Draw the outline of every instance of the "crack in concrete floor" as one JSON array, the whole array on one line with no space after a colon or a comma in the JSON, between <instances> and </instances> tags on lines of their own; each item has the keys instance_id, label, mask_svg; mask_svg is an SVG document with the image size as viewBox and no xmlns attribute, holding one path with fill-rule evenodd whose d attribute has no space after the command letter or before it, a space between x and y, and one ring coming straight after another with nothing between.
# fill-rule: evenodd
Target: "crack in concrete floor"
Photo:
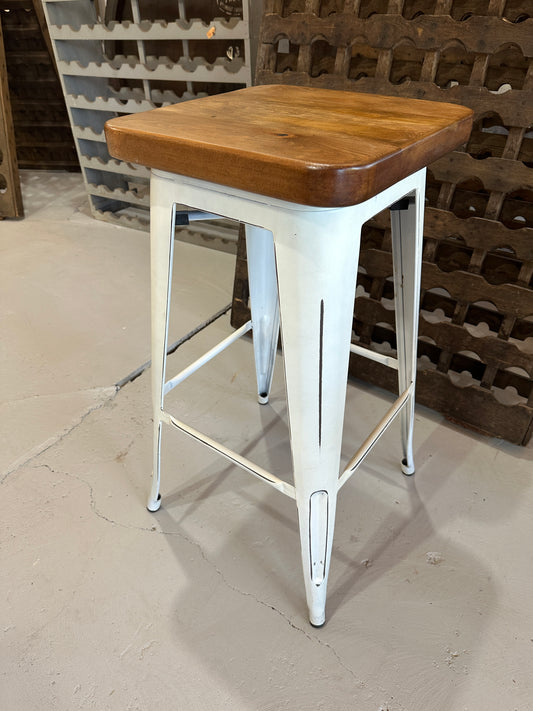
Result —
<instances>
[{"instance_id":1,"label":"crack in concrete floor","mask_svg":"<svg viewBox=\"0 0 533 711\"><path fill-rule=\"evenodd\" d=\"M327 649L335 658L338 664L358 683L362 683L353 670L346 665L334 647L327 642L294 623L289 616L279 609L250 592L231 584L222 571L209 557L199 542L183 533L178 531L167 531L163 529L158 530L154 527L127 524L110 518L101 512L98 508L93 485L85 479L72 473L55 469L45 462L34 467L46 469L55 475L68 477L86 485L89 491L90 508L97 517L114 526L118 526L122 528L177 538L184 541L197 550L202 558L222 581L226 588L239 595L250 598L263 607L273 611L285 621L289 627L302 634L309 640ZM70 430L68 434L83 424L83 419L92 413L88 412L79 423ZM92 408L92 412L100 408Z\"/></svg>"},{"instance_id":2,"label":"crack in concrete floor","mask_svg":"<svg viewBox=\"0 0 533 711\"><path fill-rule=\"evenodd\" d=\"M360 685L364 685L363 680L359 679L353 669L346 665L334 646L309 631L295 624L291 618L281 610L250 592L231 584L222 571L209 557L198 541L179 531L170 531L149 527L124 523L108 517L98 508L94 487L89 481L70 472L56 470L47 463L37 464L33 468L44 468L56 475L68 477L86 485L88 489L90 509L97 517L113 526L118 526L126 529L178 538L196 549L202 558L221 580L226 588L241 596L250 598L265 608L271 610L281 617L290 628L303 635L310 641L328 650L342 668ZM26 456L16 461L0 480L0 484L4 484L10 476L23 467L30 465L42 455L61 443L83 425L89 416L117 398L125 387L144 375L152 363L147 362L111 387L93 389L107 394L102 401L90 407L78 417L68 428L40 444ZM192 338L228 311L226 306L170 347L173 353L181 345ZM127 450L120 452L118 456L125 456Z\"/></svg>"},{"instance_id":3,"label":"crack in concrete floor","mask_svg":"<svg viewBox=\"0 0 533 711\"><path fill-rule=\"evenodd\" d=\"M56 447L75 434L80 428L88 426L91 414L95 413L95 420L99 418L98 411L115 400L121 391L114 388L100 389L106 395L102 401L91 405L86 411L79 415L66 431L62 432L49 441L30 457L26 457L8 472L0 481L5 484L9 476L26 465L31 465L34 469L43 468L56 475L76 480L87 487L89 507L94 515L112 526L116 526L145 533L156 533L183 541L194 549L216 575L226 589L240 596L249 598L257 604L276 613L286 624L291 629L303 636L315 645L315 649L326 649L334 663L344 671L358 688L382 699L393 698L383 684L365 674L358 677L356 671L345 662L346 654L339 653L334 644L295 623L291 617L256 594L233 584L229 581L224 572L211 558L198 540L180 531L172 531L122 522L105 515L99 506L98 500L99 494L95 485L84 476L79 476L47 462L38 461L41 455L52 453ZM394 702L383 704L382 708L393 708L397 711L404 710L405 706L395 698ZM124 458L132 444L126 440L121 446L121 450L117 456ZM51 621L58 619L65 607L64 605ZM148 640L145 646L147 651L152 640Z\"/></svg>"},{"instance_id":4,"label":"crack in concrete floor","mask_svg":"<svg viewBox=\"0 0 533 711\"><path fill-rule=\"evenodd\" d=\"M16 459L0 477L0 485L12 474L20 468L29 464L39 456L61 441L78 427L84 420L89 415L114 399L120 390L144 374L151 366L151 359L135 369L111 386L87 389L79 393L108 393L102 401L90 407L75 420L72 425L35 446L27 453ZM167 347L167 356L176 352L180 346L189 341L228 312L231 307L231 302L200 323L194 328ZM38 395L10 402L18 402L29 401ZM58 396L64 396L71 393L58 393Z\"/></svg>"},{"instance_id":5,"label":"crack in concrete floor","mask_svg":"<svg viewBox=\"0 0 533 711\"><path fill-rule=\"evenodd\" d=\"M115 386L95 388L82 391L79 393L100 393L104 396L102 400L91 406L79 416L76 419L72 424L62 431L51 436L31 449L13 462L6 471L0 477L0 484L3 484L10 476L21 468L28 465L37 458L62 441L81 425L88 416L114 399L118 391Z\"/></svg>"}]
</instances>

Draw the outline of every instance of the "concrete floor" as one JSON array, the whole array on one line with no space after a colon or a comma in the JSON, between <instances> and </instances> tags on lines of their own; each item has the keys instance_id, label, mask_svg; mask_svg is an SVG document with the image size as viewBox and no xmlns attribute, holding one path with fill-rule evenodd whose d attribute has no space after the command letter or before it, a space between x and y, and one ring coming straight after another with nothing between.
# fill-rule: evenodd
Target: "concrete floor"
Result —
<instances>
[{"instance_id":1,"label":"concrete floor","mask_svg":"<svg viewBox=\"0 0 533 711\"><path fill-rule=\"evenodd\" d=\"M459 429L425 408L417 408L416 450L417 474L409 480L399 473L398 430L393 426L340 496L325 626L317 630L307 624L294 503L177 433L168 432L164 442L163 507L154 515L144 508L151 468L149 371L119 390L113 385L149 358L148 239L145 234L90 219L79 175L23 172L26 219L0 222L1 386L1 540L0 709L4 711L63 710L294 711L525 711L533 708L533 447L520 448ZM172 411L272 471L290 476L281 362L278 366L270 407L255 404L251 344L245 338L173 392ZM233 257L209 249L181 244L176 269L180 277L170 338L176 339L231 301ZM391 395L366 386L349 384L344 457L348 458L390 401ZM231 330L225 316L186 343L169 360L173 373Z\"/></svg>"}]
</instances>

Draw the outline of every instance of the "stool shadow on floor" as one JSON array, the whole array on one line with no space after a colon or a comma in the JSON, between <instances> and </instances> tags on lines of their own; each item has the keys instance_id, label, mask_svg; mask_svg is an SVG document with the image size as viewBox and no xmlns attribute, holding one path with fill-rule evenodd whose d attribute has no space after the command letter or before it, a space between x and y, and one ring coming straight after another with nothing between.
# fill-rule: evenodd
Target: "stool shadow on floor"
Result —
<instances>
[{"instance_id":1,"label":"stool shadow on floor","mask_svg":"<svg viewBox=\"0 0 533 711\"><path fill-rule=\"evenodd\" d=\"M270 406L267 411L264 407L259 408L259 414L262 424L253 438L235 445L243 456L253 458L253 452L260 446L262 460L265 467L277 473L282 478L292 482L292 477L290 473L290 450L288 438L280 447L280 431L287 427L286 418L287 411L286 406L279 406L280 413L276 413ZM228 479L237 481L236 486L240 487L239 479L243 482L250 478L231 463L226 464L218 458L213 466L216 471L215 476L209 474L203 478L182 488L178 484L175 492L165 493L165 508L170 509L178 502L189 501L189 506L177 523L183 524L187 517L194 514L200 502L215 495L217 491ZM297 522L290 521L293 529L297 532ZM172 461L173 457L170 453L167 458ZM228 481L229 487L233 485Z\"/></svg>"},{"instance_id":2,"label":"stool shadow on floor","mask_svg":"<svg viewBox=\"0 0 533 711\"><path fill-rule=\"evenodd\" d=\"M299 560L298 524L294 516L295 503L276 492L262 486L261 482L215 456L204 451L184 436L177 438L173 436L163 440L163 457L169 461L178 462L176 452L191 448L190 461L201 467L196 476L187 475L187 483L180 487L179 472L174 480L175 488L169 493L164 492L162 509L156 516L158 521L165 515L165 530L187 533L191 526L209 527L214 540L229 541L237 529L241 531L234 551L248 559L258 575L270 574L269 586L278 591L274 596L288 594L287 588L292 586L291 577L296 578L292 600L295 608L302 604L300 576L285 576L284 569L298 570ZM269 406L260 407L251 398L249 405L255 412L250 413L256 428L243 439L238 433L233 433L231 445L243 455L259 463L290 482L290 448L287 429L285 398L273 395ZM283 542L290 540L294 545L282 545L278 551L275 544L269 545L267 541L276 539L281 530ZM228 542L227 552L231 553L232 549ZM211 414L216 420L216 411ZM256 554L259 547L262 555Z\"/></svg>"},{"instance_id":3,"label":"stool shadow on floor","mask_svg":"<svg viewBox=\"0 0 533 711\"><path fill-rule=\"evenodd\" d=\"M381 695L384 689L408 707L447 711L453 707L477 662L480 638L494 613L497 597L486 566L469 548L435 529L436 516L443 527L463 513L464 489L457 489L458 509L439 513L438 500L468 456L472 439L466 434L452 449L446 435L447 425L420 423L415 451L418 467L416 477L407 479L399 472L397 434L393 428L355 477L344 488L339 507L329 589L328 622L321 630L312 630L306 620L294 503L214 456L184 436L169 436L167 456L175 461L165 480L162 509L151 518L164 535L161 543L172 555L162 554L170 580L180 578L180 587L160 623L168 627L176 653L153 662L174 668L185 653L220 692L229 697L234 708L283 708L297 693L301 708L321 709L317 699L323 698L338 711L376 711L368 701L370 691ZM251 397L243 419L251 423L243 437L246 454L284 475L290 462L282 387L277 385L269 406L259 408ZM351 443L364 434L365 423L349 416L354 406L348 402L345 453L348 457ZM376 397L358 387L348 387L362 409L368 412L371 398L386 410L386 397ZM221 411L227 410L228 391L221 399ZM426 552L443 555L427 563ZM306 696L310 672L315 676L312 688ZM243 435L234 430L235 448ZM211 410L214 428L219 411ZM185 683L175 678L176 690ZM268 707L257 700L269 698ZM234 431L228 422L224 433Z\"/></svg>"},{"instance_id":4,"label":"stool shadow on floor","mask_svg":"<svg viewBox=\"0 0 533 711\"><path fill-rule=\"evenodd\" d=\"M416 550L437 535L418 492L418 482L429 475L435 486L443 486L450 471L461 467L461 457L467 455L468 449L451 457L446 453L445 460L448 470L439 471L438 477L432 473L433 463L427 460L427 452L439 452L438 446L423 441L416 453L421 465L418 475L411 479L403 476L398 466L399 452L396 433L393 426L384 436L384 442L390 437L390 444L373 453L362 467L359 475L343 489L345 498L340 501L336 535L340 543L334 545L329 609L333 617L347 604L356 603L358 595L381 576L385 576L402 560L408 560ZM169 530L178 530L188 522L221 516L216 511L206 514L201 507L216 508L216 499L233 496L238 503L239 516L235 519L240 531L239 541L253 541L260 516L262 533L271 539L281 535L280 553L276 552L276 545L261 547L265 567L274 566L277 575L270 580L273 596L275 587L281 593L292 586L286 571L298 571L298 532L293 503L273 492L266 493L237 468L213 459L193 483L188 475L188 484L164 495L164 508L170 517L168 521ZM260 463L290 481L290 452L287 433L286 410L281 397L274 396L270 406L259 408L258 434L239 447L237 434L233 446L253 460L256 448L260 448ZM349 416L354 404L347 403L344 452L350 452L350 442L356 443L366 434L364 421ZM291 607L300 608L302 597L297 584L291 594ZM372 407L386 409L388 396L379 395ZM367 392L358 393L358 385L348 388L357 397L370 398ZM243 507L258 514L242 522ZM251 558L257 566L257 551L252 542ZM238 545L239 555L248 558L247 552ZM224 540L226 528L222 526L219 540ZM169 460L177 461L176 454L168 453ZM390 508L389 504L397 498L401 500ZM184 437L176 446L188 443ZM383 505L376 501L383 493ZM378 511L377 515L369 516L368 511Z\"/></svg>"},{"instance_id":5,"label":"stool shadow on floor","mask_svg":"<svg viewBox=\"0 0 533 711\"><path fill-rule=\"evenodd\" d=\"M496 595L485 566L466 549L451 543L435 532L413 481L409 479L401 513L383 506L373 526L368 513L372 507L367 490L360 492L357 484L345 495L339 511L336 543L334 547L327 625L317 632L308 627L300 581L300 561L297 530L291 510L293 503L249 479L238 482L239 473L224 470L219 486L211 489L222 502L218 505L189 489L188 502L194 500L194 510L188 509L186 537L193 550L178 535L165 538L188 582L175 600L174 634L222 689L251 709L262 692L268 695L270 709L283 708L284 702L305 685L311 669L316 671L313 699L304 696L300 708L319 709L316 695L327 697L334 709L372 708L364 705L364 689L385 689L405 703L431 692L436 695L431 707L435 711L448 711L476 661L477 642L493 611ZM167 509L165 504L155 516L163 530L180 530L182 520L174 506ZM347 517L351 508L360 521L356 542L350 540ZM394 658L394 679L404 679L396 689L386 677ZM441 559L426 560L426 550L444 551ZM230 509L237 513L228 524L225 513ZM374 485L372 473L360 472ZM353 561L368 556L369 565ZM336 678L335 690L330 689L332 673ZM203 483L209 479L200 473Z\"/></svg>"}]
</instances>

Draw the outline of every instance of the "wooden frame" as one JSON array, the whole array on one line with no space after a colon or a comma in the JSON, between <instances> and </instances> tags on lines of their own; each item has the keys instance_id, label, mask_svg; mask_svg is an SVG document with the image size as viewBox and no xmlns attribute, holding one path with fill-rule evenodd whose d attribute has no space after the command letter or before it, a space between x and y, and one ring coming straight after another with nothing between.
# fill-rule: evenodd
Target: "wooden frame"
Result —
<instances>
[{"instance_id":1,"label":"wooden frame","mask_svg":"<svg viewBox=\"0 0 533 711\"><path fill-rule=\"evenodd\" d=\"M23 208L18 169L13 125L7 75L2 29L0 21L0 219L7 217L23 217Z\"/></svg>"}]
</instances>

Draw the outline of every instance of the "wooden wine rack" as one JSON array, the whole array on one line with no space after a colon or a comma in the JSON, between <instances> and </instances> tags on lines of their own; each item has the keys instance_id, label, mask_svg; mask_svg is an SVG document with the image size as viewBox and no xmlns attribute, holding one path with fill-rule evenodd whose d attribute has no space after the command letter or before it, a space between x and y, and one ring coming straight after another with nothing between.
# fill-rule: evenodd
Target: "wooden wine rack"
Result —
<instances>
[{"instance_id":1,"label":"wooden wine rack","mask_svg":"<svg viewBox=\"0 0 533 711\"><path fill-rule=\"evenodd\" d=\"M428 167L419 348L417 400L465 426L523 445L531 438L533 423L533 34L532 5L519 0L266 0L261 32L256 83L293 84L461 103L475 111L475 125L468 145ZM366 226L363 236L353 333L354 341L371 349L394 352L395 344L389 216L382 214ZM395 376L386 367L353 355L350 369L353 375L394 390L397 386ZM242 323L247 307L246 264L241 244L234 298L234 326Z\"/></svg>"},{"instance_id":2,"label":"wooden wine rack","mask_svg":"<svg viewBox=\"0 0 533 711\"><path fill-rule=\"evenodd\" d=\"M142 111L250 85L251 79L249 16L248 1L227 4L229 13L240 9L239 16L224 16L220 4L206 0L177 0L158 2L139 0L109 1L104 16L98 16L94 4L88 0L44 0L45 13L81 167L93 214L96 218L146 230L149 223L149 171L143 167L112 159L108 153L103 130L106 121L117 115ZM198 223L198 228L207 235L234 238L235 229L227 224ZM231 131L231 116L227 125Z\"/></svg>"}]
</instances>

